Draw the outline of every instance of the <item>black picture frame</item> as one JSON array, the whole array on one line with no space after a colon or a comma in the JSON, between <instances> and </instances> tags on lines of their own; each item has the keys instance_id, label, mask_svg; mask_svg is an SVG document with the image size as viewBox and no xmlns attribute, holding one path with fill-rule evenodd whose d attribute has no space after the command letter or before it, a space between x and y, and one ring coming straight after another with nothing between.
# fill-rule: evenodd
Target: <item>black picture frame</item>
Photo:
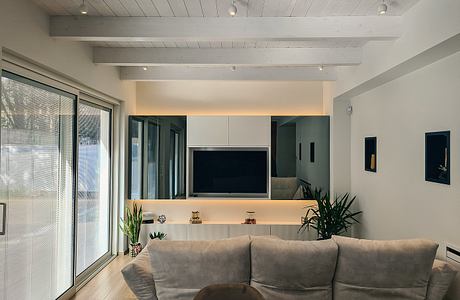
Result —
<instances>
[{"instance_id":1,"label":"black picture frame","mask_svg":"<svg viewBox=\"0 0 460 300\"><path fill-rule=\"evenodd\" d=\"M364 162L365 171L377 173L377 137L365 137L364 146L365 149Z\"/></svg>"},{"instance_id":2,"label":"black picture frame","mask_svg":"<svg viewBox=\"0 0 460 300\"><path fill-rule=\"evenodd\" d=\"M443 184L450 185L450 131L440 131L438 132L429 132L425 133L425 180L429 182L433 182Z\"/></svg>"}]
</instances>

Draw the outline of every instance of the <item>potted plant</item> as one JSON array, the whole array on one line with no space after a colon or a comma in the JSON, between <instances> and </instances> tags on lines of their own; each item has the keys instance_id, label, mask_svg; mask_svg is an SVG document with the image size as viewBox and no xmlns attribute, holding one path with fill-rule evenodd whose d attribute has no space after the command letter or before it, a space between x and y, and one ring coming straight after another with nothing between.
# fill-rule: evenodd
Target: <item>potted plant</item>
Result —
<instances>
[{"instance_id":1,"label":"potted plant","mask_svg":"<svg viewBox=\"0 0 460 300\"><path fill-rule=\"evenodd\" d=\"M329 193L322 195L321 190L316 190L312 193L317 203L316 205L307 206L307 211L298 232L303 231L307 228L311 227L317 230L318 236L318 240L330 239L334 235L340 235L344 233L355 223L360 223L356 218L363 211L351 212L351 207L355 200L356 196L350 199L349 192L341 196L336 196L335 200L331 201Z\"/></svg>"},{"instance_id":2,"label":"potted plant","mask_svg":"<svg viewBox=\"0 0 460 300\"><path fill-rule=\"evenodd\" d=\"M124 220L120 218L121 223L120 224L120 229L128 238L130 246L130 252L132 257L134 257L141 252L142 246L139 241L140 230L143 218L142 210L142 206L138 209L137 203L133 203L133 211L129 210L129 206L126 210L126 219Z\"/></svg>"},{"instance_id":3,"label":"potted plant","mask_svg":"<svg viewBox=\"0 0 460 300\"><path fill-rule=\"evenodd\" d=\"M163 240L166 238L167 234L162 232L152 232L154 233L150 233L149 235L152 240L156 239Z\"/></svg>"}]
</instances>

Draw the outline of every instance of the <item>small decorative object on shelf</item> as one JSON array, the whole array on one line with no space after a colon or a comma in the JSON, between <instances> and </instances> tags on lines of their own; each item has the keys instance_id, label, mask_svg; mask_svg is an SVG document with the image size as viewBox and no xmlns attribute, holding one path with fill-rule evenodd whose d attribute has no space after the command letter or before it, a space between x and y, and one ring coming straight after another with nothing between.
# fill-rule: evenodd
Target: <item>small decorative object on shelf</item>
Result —
<instances>
[{"instance_id":1,"label":"small decorative object on shelf","mask_svg":"<svg viewBox=\"0 0 460 300\"><path fill-rule=\"evenodd\" d=\"M152 240L155 239L164 240L166 237L168 235L162 232L153 232L153 235L151 232L149 235Z\"/></svg>"},{"instance_id":2,"label":"small decorative object on shelf","mask_svg":"<svg viewBox=\"0 0 460 300\"><path fill-rule=\"evenodd\" d=\"M154 223L154 216L153 212L143 212L143 223L146 224L150 224Z\"/></svg>"},{"instance_id":3,"label":"small decorative object on shelf","mask_svg":"<svg viewBox=\"0 0 460 300\"><path fill-rule=\"evenodd\" d=\"M247 216L244 222L244 224L256 224L255 213L254 211L246 211Z\"/></svg>"},{"instance_id":4,"label":"small decorative object on shelf","mask_svg":"<svg viewBox=\"0 0 460 300\"><path fill-rule=\"evenodd\" d=\"M202 221L199 215L199 211L192 211L192 217L190 219L190 224L202 224Z\"/></svg>"},{"instance_id":5,"label":"small decorative object on shelf","mask_svg":"<svg viewBox=\"0 0 460 300\"><path fill-rule=\"evenodd\" d=\"M160 224L164 224L166 221L166 216L163 214L159 216L157 220Z\"/></svg>"}]
</instances>

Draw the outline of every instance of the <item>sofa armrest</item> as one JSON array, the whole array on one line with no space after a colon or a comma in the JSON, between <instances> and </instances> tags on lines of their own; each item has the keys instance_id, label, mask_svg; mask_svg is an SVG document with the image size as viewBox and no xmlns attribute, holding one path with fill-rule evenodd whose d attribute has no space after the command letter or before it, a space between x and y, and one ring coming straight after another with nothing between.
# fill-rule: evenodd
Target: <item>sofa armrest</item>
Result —
<instances>
[{"instance_id":1,"label":"sofa armrest","mask_svg":"<svg viewBox=\"0 0 460 300\"><path fill-rule=\"evenodd\" d=\"M124 278L127 284L139 300L157 300L155 286L152 273L150 261L150 257L149 253L145 247L133 261L127 264L121 271Z\"/></svg>"},{"instance_id":2,"label":"sofa armrest","mask_svg":"<svg viewBox=\"0 0 460 300\"><path fill-rule=\"evenodd\" d=\"M456 275L457 271L451 266L447 263L443 261L436 259L433 264L433 267L431 272L429 281L428 286L426 300L442 300L445 296L452 282Z\"/></svg>"}]
</instances>

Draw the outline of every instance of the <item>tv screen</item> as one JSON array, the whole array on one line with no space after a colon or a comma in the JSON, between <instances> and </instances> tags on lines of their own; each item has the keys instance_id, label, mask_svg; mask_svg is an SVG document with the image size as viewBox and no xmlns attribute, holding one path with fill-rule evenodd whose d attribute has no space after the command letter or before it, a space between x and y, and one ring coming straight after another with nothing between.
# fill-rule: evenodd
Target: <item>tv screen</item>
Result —
<instances>
[{"instance_id":1,"label":"tv screen","mask_svg":"<svg viewBox=\"0 0 460 300\"><path fill-rule=\"evenodd\" d=\"M193 167L193 186L192 195L207 194L263 194L266 196L268 192L268 150L199 150L197 149L192 151Z\"/></svg>"}]
</instances>

